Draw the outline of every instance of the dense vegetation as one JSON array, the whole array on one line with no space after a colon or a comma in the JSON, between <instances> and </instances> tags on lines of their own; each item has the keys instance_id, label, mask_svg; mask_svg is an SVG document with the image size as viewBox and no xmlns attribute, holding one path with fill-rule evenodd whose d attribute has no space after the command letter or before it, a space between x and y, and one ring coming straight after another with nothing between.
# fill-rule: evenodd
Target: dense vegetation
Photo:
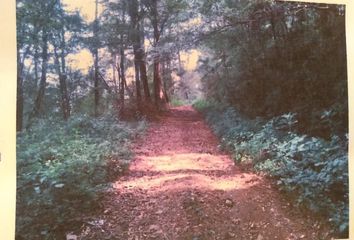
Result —
<instances>
[{"instance_id":1,"label":"dense vegetation","mask_svg":"<svg viewBox=\"0 0 354 240\"><path fill-rule=\"evenodd\" d=\"M58 234L63 235L64 231L72 230L80 226L86 214L99 209L99 200L103 191L109 187L109 183L122 173L128 164L132 154L129 149L130 138L142 133L145 128L145 121L127 123L119 122L110 116L93 119L86 115L73 116L68 122L52 118L39 121L29 130L18 135L17 150L17 167L18 171L17 188L17 239L52 239Z\"/></svg>"},{"instance_id":2,"label":"dense vegetation","mask_svg":"<svg viewBox=\"0 0 354 240\"><path fill-rule=\"evenodd\" d=\"M172 78L172 73L176 69L173 65L179 60L180 52L189 47L178 44L172 45L171 42L175 41L182 32L177 26L189 21L189 17L193 17L193 13L190 9L187 1L175 1L171 0L161 1L154 0L140 1L104 1L100 3L96 0L95 20L90 23L81 16L79 11L68 11L61 0L42 1L26 0L17 0L17 59L18 63L17 82L17 131L30 127L34 119L42 117L49 113L60 114L64 120L70 119L71 112L80 107L82 102L87 106L89 101L92 107L84 110L98 116L109 106L113 106L122 119L125 114L125 108L133 107L137 113L149 112L151 106L157 109L161 109L165 103L169 102L175 84ZM78 67L70 61L72 56L84 50L88 51L92 54L93 63L88 72L79 71ZM105 11L98 15L98 5L102 5ZM133 77L129 73L132 68L134 72ZM183 71L179 61L179 72Z\"/></svg>"},{"instance_id":3,"label":"dense vegetation","mask_svg":"<svg viewBox=\"0 0 354 240\"><path fill-rule=\"evenodd\" d=\"M345 142L335 135L328 141L320 138L292 132L292 127L295 121L293 114L286 114L266 120L260 118L250 119L238 112L235 108L213 102L207 102L202 100L195 103L194 107L204 113L207 121L211 126L216 134L221 138L221 148L231 152L236 164L251 164L258 171L275 179L277 184L281 190L285 191L297 206L303 207L325 218L333 227L334 231L346 235L348 230L349 212L348 204L349 199L348 176L348 138Z\"/></svg>"},{"instance_id":4,"label":"dense vegetation","mask_svg":"<svg viewBox=\"0 0 354 240\"><path fill-rule=\"evenodd\" d=\"M101 192L108 187L111 180L122 172L130 157L129 146L131 139L142 132L146 125L145 116L157 113L169 103L174 106L183 105L203 95L204 99L195 104L222 140L222 146L233 154L236 162L251 162L255 169L276 179L280 189L291 194L297 204L324 216L334 226L333 230L345 235L348 229L348 107L345 28L345 6L339 5L299 3L268 0L240 1L236 0L119 0L96 2L94 21L89 22L82 17L80 11L69 11L62 0L39 1L33 0L17 0L17 161L18 167L17 236L26 239L54 239L56 234L68 230L69 223L78 223L88 209L96 209ZM200 56L198 72L192 72L184 67L181 55L189 50L198 51ZM92 56L92 64L83 72L69 60L72 56L87 50ZM105 10L98 12L98 4Z\"/></svg>"},{"instance_id":5,"label":"dense vegetation","mask_svg":"<svg viewBox=\"0 0 354 240\"><path fill-rule=\"evenodd\" d=\"M203 112L216 133L222 140L222 147L232 152L236 162L250 161L256 169L276 179L280 188L290 194L296 204L324 216L334 226L334 230L346 236L348 229L348 102L345 30L345 6L322 4L294 3L271 1L206 1L201 6L201 12L206 19L218 19L213 21L214 25L209 31L203 46L210 55L202 59L201 70L204 74L203 83L205 95L208 101L199 101L194 106Z\"/></svg>"},{"instance_id":6,"label":"dense vegetation","mask_svg":"<svg viewBox=\"0 0 354 240\"><path fill-rule=\"evenodd\" d=\"M202 11L205 17L209 19L219 16L214 28L210 31L205 45L211 53L211 57L204 57L202 68L206 74L204 78L204 89L207 95L223 103L229 103L241 112L253 118L259 116L269 118L290 112L295 113L298 121L295 127L298 131L330 139L332 133L339 134L344 134L348 132L348 105L345 30L345 6L333 5L279 2L275 1L208 1L203 6Z\"/></svg>"}]
</instances>

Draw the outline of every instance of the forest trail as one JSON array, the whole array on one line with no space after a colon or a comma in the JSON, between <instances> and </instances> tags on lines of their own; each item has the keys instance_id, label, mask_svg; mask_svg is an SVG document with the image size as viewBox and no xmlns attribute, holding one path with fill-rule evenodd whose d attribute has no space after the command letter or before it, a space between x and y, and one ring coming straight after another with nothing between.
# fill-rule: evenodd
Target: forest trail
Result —
<instances>
[{"instance_id":1,"label":"forest trail","mask_svg":"<svg viewBox=\"0 0 354 240\"><path fill-rule=\"evenodd\" d=\"M271 185L269 181L258 175L241 169L235 165L231 158L218 150L218 140L204 122L202 116L190 106L171 108L158 122L152 122L146 135L135 143L134 148L136 155L126 175L115 182L113 190L103 203L104 211L97 222L95 232L92 226L83 232L83 239L127 239L132 240L155 239L178 240L233 239L318 239L320 230L315 228L297 211L293 209Z\"/></svg>"}]
</instances>

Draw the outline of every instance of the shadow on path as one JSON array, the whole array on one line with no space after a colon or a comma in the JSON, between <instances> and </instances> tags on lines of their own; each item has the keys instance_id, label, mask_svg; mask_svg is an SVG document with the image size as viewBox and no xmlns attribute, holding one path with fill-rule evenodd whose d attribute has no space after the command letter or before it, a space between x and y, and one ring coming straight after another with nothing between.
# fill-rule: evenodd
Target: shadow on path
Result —
<instances>
[{"instance_id":1,"label":"shadow on path","mask_svg":"<svg viewBox=\"0 0 354 240\"><path fill-rule=\"evenodd\" d=\"M114 188L105 201L105 210L100 217L102 221L98 231L86 233L86 239L127 239L132 240L155 239L183 240L226 239L323 239L319 229L313 230L312 225L297 211L292 208L270 184L267 180L260 176L244 172L235 165L228 155L219 151L217 147L218 141L203 121L202 116L189 106L184 106L172 109L158 122L152 123L145 137L136 142L134 148L136 156L129 169L127 174L114 183Z\"/></svg>"}]
</instances>

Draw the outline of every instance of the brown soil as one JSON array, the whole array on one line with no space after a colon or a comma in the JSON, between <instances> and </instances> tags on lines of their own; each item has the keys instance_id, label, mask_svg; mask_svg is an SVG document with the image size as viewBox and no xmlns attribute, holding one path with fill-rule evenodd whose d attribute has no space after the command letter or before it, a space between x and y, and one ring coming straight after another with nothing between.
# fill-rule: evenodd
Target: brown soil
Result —
<instances>
[{"instance_id":1,"label":"brown soil","mask_svg":"<svg viewBox=\"0 0 354 240\"><path fill-rule=\"evenodd\" d=\"M129 169L127 174L114 183L114 187L104 200L103 204L104 209L98 217L84 226L80 239L120 239L124 240L163 239L169 240L248 239L329 239L328 234L313 221L292 207L272 185L268 179L242 169L235 165L231 158L226 154L218 150L218 140L204 122L201 115L188 106L173 108L159 120L161 121L151 123L146 135L135 143L134 148L136 156Z\"/></svg>"}]
</instances>

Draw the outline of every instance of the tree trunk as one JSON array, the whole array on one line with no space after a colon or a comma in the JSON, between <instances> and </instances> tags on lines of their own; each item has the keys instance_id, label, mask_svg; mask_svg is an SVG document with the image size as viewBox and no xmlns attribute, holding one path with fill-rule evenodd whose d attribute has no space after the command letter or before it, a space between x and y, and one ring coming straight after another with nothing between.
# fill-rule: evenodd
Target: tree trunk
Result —
<instances>
[{"instance_id":1,"label":"tree trunk","mask_svg":"<svg viewBox=\"0 0 354 240\"><path fill-rule=\"evenodd\" d=\"M137 88L139 91L137 89L137 96L138 102L140 102L141 96L141 91L140 93L141 86L140 86L142 82L143 86L144 92L144 97L147 102L151 102L148 82L145 56L144 45L142 45L140 26L139 22L138 24L137 22L136 32L137 30L136 35L134 40L135 44L133 45L134 51L134 59L136 67L136 74L140 73L139 84L138 82Z\"/></svg>"},{"instance_id":2,"label":"tree trunk","mask_svg":"<svg viewBox=\"0 0 354 240\"><path fill-rule=\"evenodd\" d=\"M34 37L34 57L33 63L34 61L34 68L35 82L34 87L35 85L35 90L38 86L39 75L38 71L39 59L39 39L37 34L34 34L33 39ZM38 26L35 26L34 29L35 32L38 32L39 30Z\"/></svg>"},{"instance_id":3,"label":"tree trunk","mask_svg":"<svg viewBox=\"0 0 354 240\"><path fill-rule=\"evenodd\" d=\"M168 89L166 81L163 81L163 90L164 96L166 103L169 103L170 102L169 95L167 92L167 88Z\"/></svg>"},{"instance_id":4,"label":"tree trunk","mask_svg":"<svg viewBox=\"0 0 354 240\"><path fill-rule=\"evenodd\" d=\"M30 126L33 117L37 117L41 115L43 111L43 101L45 93L46 84L46 80L48 56L48 41L47 43L48 38L48 34L46 30L47 29L43 29L42 44L42 61L41 74L41 78L39 86L39 88L36 99L35 98L34 108L29 118L29 125L27 126Z\"/></svg>"},{"instance_id":5,"label":"tree trunk","mask_svg":"<svg viewBox=\"0 0 354 240\"><path fill-rule=\"evenodd\" d=\"M38 85L39 74L38 73L38 62L39 60L38 53L39 55L38 50L38 45L37 43L35 47L34 60L34 67L35 83L35 87L39 86Z\"/></svg>"},{"instance_id":6,"label":"tree trunk","mask_svg":"<svg viewBox=\"0 0 354 240\"><path fill-rule=\"evenodd\" d=\"M99 90L99 75L98 70L99 72L98 65L98 51L96 48L94 51L94 71L94 100L95 112L95 116L98 116L99 112L98 108L99 108L100 93Z\"/></svg>"},{"instance_id":7,"label":"tree trunk","mask_svg":"<svg viewBox=\"0 0 354 240\"><path fill-rule=\"evenodd\" d=\"M146 101L146 102L150 103L151 102L151 98L149 89L147 73L146 62L146 56L144 44L145 39L144 28L140 23L139 26L139 42L140 48L139 46L140 60L140 75L141 81L143 85L144 93L144 97ZM143 23L143 21L140 22Z\"/></svg>"},{"instance_id":8,"label":"tree trunk","mask_svg":"<svg viewBox=\"0 0 354 240\"><path fill-rule=\"evenodd\" d=\"M141 97L140 78L140 61L141 63L139 51L140 45L140 40L139 23L138 25L139 19L139 11L138 6L139 8L138 1L136 0L131 0L129 1L128 2L128 13L130 17L130 23L132 31L130 33L133 43L134 62L135 70L135 74L136 96L137 104L138 108L140 108L141 102Z\"/></svg>"},{"instance_id":9,"label":"tree trunk","mask_svg":"<svg viewBox=\"0 0 354 240\"><path fill-rule=\"evenodd\" d=\"M70 106L68 96L66 81L65 68L65 57L63 57L63 52L61 55L61 63L60 61L60 57L58 53L57 52L57 48L54 44L55 65L59 78L60 91L61 99L61 104L60 104L63 114L64 121L68 119L70 115Z\"/></svg>"},{"instance_id":10,"label":"tree trunk","mask_svg":"<svg viewBox=\"0 0 354 240\"><path fill-rule=\"evenodd\" d=\"M121 62L116 60L118 59L115 59L115 63L116 71L118 75L116 76L118 77L117 82L117 88L118 102L119 100L119 94L121 87L121 81L122 83L121 78L120 63ZM116 55L115 57L117 57Z\"/></svg>"},{"instance_id":11,"label":"tree trunk","mask_svg":"<svg viewBox=\"0 0 354 240\"><path fill-rule=\"evenodd\" d=\"M163 80L162 78L163 87L163 91L165 100L168 104L170 102L169 95L168 91L170 87L170 72L168 64L168 59L165 60L167 61L164 61L162 69L163 69L162 72Z\"/></svg>"},{"instance_id":12,"label":"tree trunk","mask_svg":"<svg viewBox=\"0 0 354 240\"><path fill-rule=\"evenodd\" d=\"M137 105L139 109L141 105L141 95L140 78L140 62L141 64L139 53L139 45L135 44L133 44L134 59L135 71L135 77L136 93Z\"/></svg>"},{"instance_id":13,"label":"tree trunk","mask_svg":"<svg viewBox=\"0 0 354 240\"><path fill-rule=\"evenodd\" d=\"M144 50L140 50L143 51L142 56L141 62L140 65L140 71L141 81L143 85L144 93L144 97L147 102L151 102L150 89L149 91L148 81L146 65L145 54Z\"/></svg>"},{"instance_id":14,"label":"tree trunk","mask_svg":"<svg viewBox=\"0 0 354 240\"><path fill-rule=\"evenodd\" d=\"M19 69L20 69L20 65L18 63L17 74L17 97L16 120L16 129L17 131L21 131L23 126L23 81L21 73ZM16 55L19 57L19 54Z\"/></svg>"},{"instance_id":15,"label":"tree trunk","mask_svg":"<svg viewBox=\"0 0 354 240\"><path fill-rule=\"evenodd\" d=\"M163 95L161 89L161 85L160 68L160 64L159 57L155 57L154 60L154 77L153 81L154 87L154 96L155 104L159 109Z\"/></svg>"},{"instance_id":16,"label":"tree trunk","mask_svg":"<svg viewBox=\"0 0 354 240\"><path fill-rule=\"evenodd\" d=\"M17 92L16 121L16 129L17 131L21 131L23 127L23 106L24 102L23 93L23 75L24 61L29 51L29 47L27 48L22 60L21 61L20 51L20 47L17 47Z\"/></svg>"},{"instance_id":17,"label":"tree trunk","mask_svg":"<svg viewBox=\"0 0 354 240\"><path fill-rule=\"evenodd\" d=\"M94 29L95 44L94 53L94 67L95 71L94 80L94 100L95 112L95 116L98 116L99 112L99 103L100 97L99 86L99 82L98 55L98 43L97 45L98 38L97 34L98 30L98 0L96 0L95 18Z\"/></svg>"},{"instance_id":18,"label":"tree trunk","mask_svg":"<svg viewBox=\"0 0 354 240\"><path fill-rule=\"evenodd\" d=\"M154 77L153 81L154 87L154 98L156 107L159 108L162 102L163 97L163 93L161 90L161 86L160 65L160 57L159 53L155 53L154 60ZM154 31L154 41L155 49L158 45L160 36L160 33L158 25L158 17L157 4L157 0L153 0L152 9L152 23Z\"/></svg>"},{"instance_id":19,"label":"tree trunk","mask_svg":"<svg viewBox=\"0 0 354 240\"><path fill-rule=\"evenodd\" d=\"M112 60L113 58L112 67L113 76L114 88L114 99L115 105L114 105L117 110L119 115L119 105L120 101L119 97L120 87L120 74L119 65L117 62L117 58L116 53L112 53Z\"/></svg>"},{"instance_id":20,"label":"tree trunk","mask_svg":"<svg viewBox=\"0 0 354 240\"><path fill-rule=\"evenodd\" d=\"M125 66L124 64L125 58L123 46L122 46L120 50L120 56L121 54L120 61L120 79L121 77L120 91L119 96L120 94L120 102L119 115L122 116L124 115L124 109L125 91L124 93L126 83L125 78Z\"/></svg>"},{"instance_id":21,"label":"tree trunk","mask_svg":"<svg viewBox=\"0 0 354 240\"><path fill-rule=\"evenodd\" d=\"M118 94L118 87L116 73L116 64L117 66L116 59L116 55L114 54L112 54L112 66L113 82L114 84L115 98Z\"/></svg>"},{"instance_id":22,"label":"tree trunk","mask_svg":"<svg viewBox=\"0 0 354 240\"><path fill-rule=\"evenodd\" d=\"M65 101L64 100L65 105L65 109L67 118L71 117L70 116L71 109L70 104L70 100L67 87L67 78L66 69L65 50L65 34L63 30L62 34L61 47L61 57L62 71L62 75L63 77L61 82L60 85L62 95Z\"/></svg>"}]
</instances>

